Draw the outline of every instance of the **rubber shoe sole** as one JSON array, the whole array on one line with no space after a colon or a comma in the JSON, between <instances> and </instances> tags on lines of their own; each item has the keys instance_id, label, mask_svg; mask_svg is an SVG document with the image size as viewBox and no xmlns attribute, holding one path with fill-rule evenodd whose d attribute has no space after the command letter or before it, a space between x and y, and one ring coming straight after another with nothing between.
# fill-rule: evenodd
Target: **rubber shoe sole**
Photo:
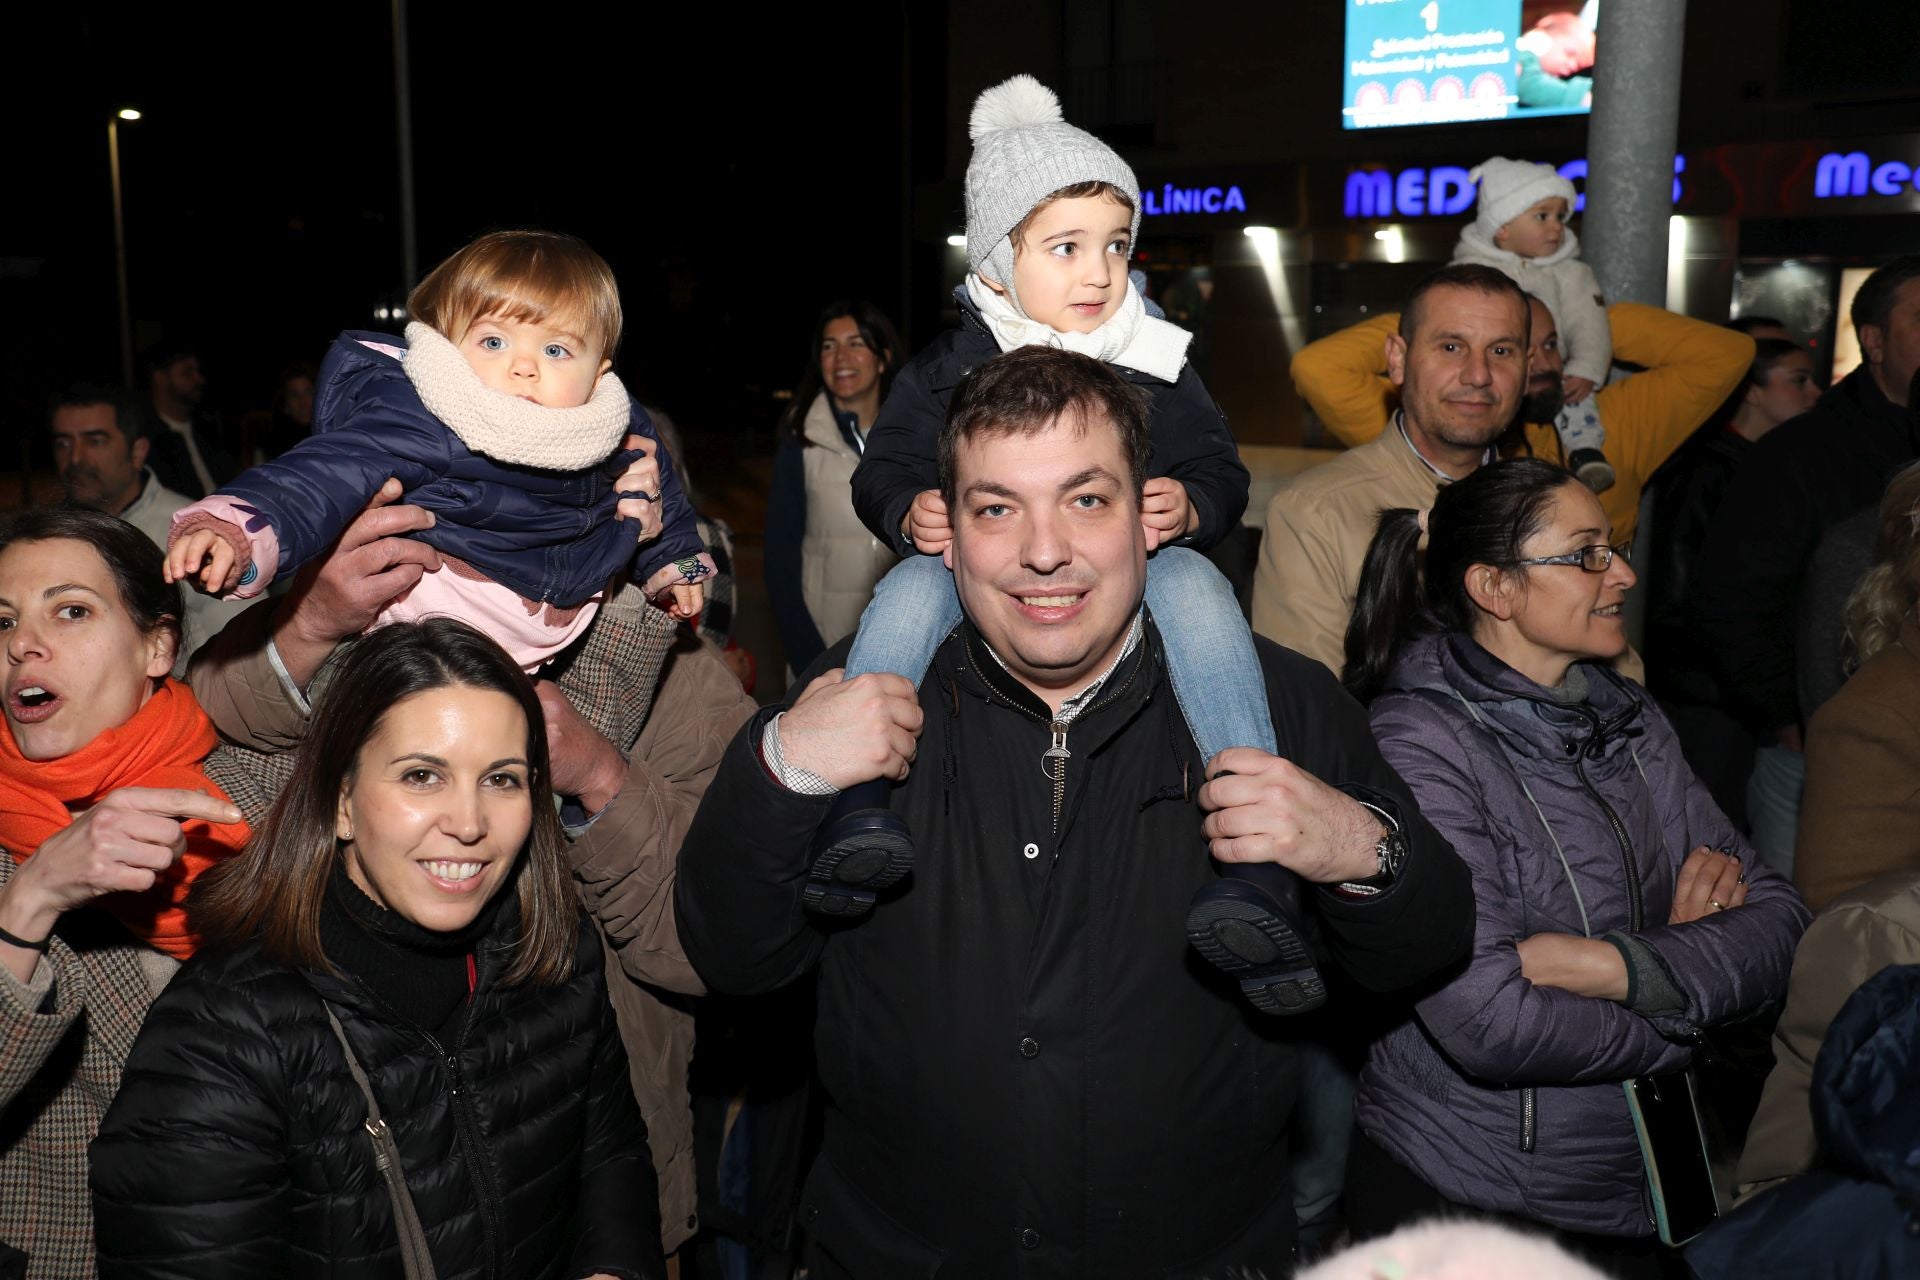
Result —
<instances>
[{"instance_id":1,"label":"rubber shoe sole","mask_svg":"<svg viewBox=\"0 0 1920 1280\"><path fill-rule=\"evenodd\" d=\"M817 914L839 918L862 916L872 909L880 892L902 881L913 867L913 846L911 834L903 820L887 810L865 810L848 815L822 836L830 843L816 856L803 891L803 906Z\"/></svg>"},{"instance_id":2,"label":"rubber shoe sole","mask_svg":"<svg viewBox=\"0 0 1920 1280\"><path fill-rule=\"evenodd\" d=\"M1617 482L1617 474L1612 465L1602 456L1583 458L1577 454L1573 460L1575 476L1594 493L1603 493L1611 489ZM1583 455L1589 451L1579 451Z\"/></svg>"},{"instance_id":3,"label":"rubber shoe sole","mask_svg":"<svg viewBox=\"0 0 1920 1280\"><path fill-rule=\"evenodd\" d=\"M1189 943L1210 963L1238 980L1243 994L1258 1010L1281 1017L1308 1012L1326 1003L1326 988L1309 947L1297 926L1275 907L1270 897L1241 882L1223 879L1200 889L1186 914Z\"/></svg>"}]
</instances>

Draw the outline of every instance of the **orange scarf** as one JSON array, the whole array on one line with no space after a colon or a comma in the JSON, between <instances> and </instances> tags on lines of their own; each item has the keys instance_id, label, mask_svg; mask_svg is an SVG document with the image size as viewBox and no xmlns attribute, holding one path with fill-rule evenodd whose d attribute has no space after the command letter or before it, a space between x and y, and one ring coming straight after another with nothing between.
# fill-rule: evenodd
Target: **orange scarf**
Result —
<instances>
[{"instance_id":1,"label":"orange scarf","mask_svg":"<svg viewBox=\"0 0 1920 1280\"><path fill-rule=\"evenodd\" d=\"M170 677L125 724L102 733L83 748L52 761L30 761L21 755L10 731L0 731L0 848L22 863L50 837L73 823L71 808L84 809L123 787L181 788L203 792L230 803L230 798L206 776L201 764L217 743L214 727L186 685ZM190 957L200 940L189 931L184 903L193 880L204 870L241 849L251 833L245 822L220 825L194 820L182 823L187 850L151 889L138 893L109 893L98 902L138 938L178 960Z\"/></svg>"}]
</instances>

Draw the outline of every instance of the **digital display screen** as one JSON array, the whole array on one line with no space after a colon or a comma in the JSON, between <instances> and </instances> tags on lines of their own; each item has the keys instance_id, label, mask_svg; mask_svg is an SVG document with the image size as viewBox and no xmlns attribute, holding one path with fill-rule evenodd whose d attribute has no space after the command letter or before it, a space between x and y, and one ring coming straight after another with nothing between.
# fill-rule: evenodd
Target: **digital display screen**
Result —
<instances>
[{"instance_id":1,"label":"digital display screen","mask_svg":"<svg viewBox=\"0 0 1920 1280\"><path fill-rule=\"evenodd\" d=\"M1588 113L1591 107L1598 0L1347 0L1343 124L1354 129Z\"/></svg>"}]
</instances>

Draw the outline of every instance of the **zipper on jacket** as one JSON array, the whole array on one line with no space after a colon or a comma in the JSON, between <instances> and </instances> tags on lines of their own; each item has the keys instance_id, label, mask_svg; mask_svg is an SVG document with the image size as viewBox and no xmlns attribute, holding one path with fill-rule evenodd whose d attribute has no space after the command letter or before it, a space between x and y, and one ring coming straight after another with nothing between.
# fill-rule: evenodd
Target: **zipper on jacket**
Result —
<instances>
[{"instance_id":1,"label":"zipper on jacket","mask_svg":"<svg viewBox=\"0 0 1920 1280\"><path fill-rule=\"evenodd\" d=\"M481 1225L486 1247L486 1276L497 1276L500 1260L498 1235L499 1195L491 1180L490 1165L485 1159L477 1123L463 1094L464 1079L457 1057L449 1053L431 1032L405 1019L376 991L362 979L353 979L363 992L397 1024L415 1030L447 1068L452 1079L451 1106L456 1122L456 1140L463 1154L479 1203ZM472 993L470 989L466 1016L463 1022L460 1047L464 1047L472 1022Z\"/></svg>"},{"instance_id":2,"label":"zipper on jacket","mask_svg":"<svg viewBox=\"0 0 1920 1280\"><path fill-rule=\"evenodd\" d=\"M1603 812L1620 850L1629 894L1630 912L1630 932L1639 933L1643 920L1642 886L1630 838L1616 812L1589 780L1585 771L1586 745L1582 744L1574 759L1575 773L1581 785ZM1523 1090L1522 1151L1533 1151L1535 1134L1535 1090L1530 1087Z\"/></svg>"},{"instance_id":3,"label":"zipper on jacket","mask_svg":"<svg viewBox=\"0 0 1920 1280\"><path fill-rule=\"evenodd\" d=\"M469 1177L474 1186L480 1209L479 1217L486 1246L486 1276L498 1275L500 1258L498 1223L500 1213L498 1192L492 1182L490 1166L471 1104L458 1056L448 1053L433 1034L422 1028L421 1033L443 1062L451 1078L451 1107L456 1123L456 1139L464 1155ZM464 1047L472 1020L470 1011L463 1024L460 1047Z\"/></svg>"},{"instance_id":4,"label":"zipper on jacket","mask_svg":"<svg viewBox=\"0 0 1920 1280\"><path fill-rule=\"evenodd\" d=\"M1643 926L1642 886L1630 838L1616 812L1589 780L1584 769L1585 750L1584 745L1575 757L1575 772L1582 786L1600 807L1610 826L1620 850L1629 894L1630 914L1629 931L1637 934Z\"/></svg>"},{"instance_id":5,"label":"zipper on jacket","mask_svg":"<svg viewBox=\"0 0 1920 1280\"><path fill-rule=\"evenodd\" d=\"M1067 760L1072 755L1065 745L1071 722L1043 716L1001 694L1002 698L1015 711L1049 727L1051 738L1049 747L1042 754L1042 769L1052 784L1052 835L1057 838L1063 815L1067 773ZM1143 654L1118 686L1079 713L1075 719L1092 714L1117 700L1132 684L1145 660ZM986 672L984 666L975 660L974 667L985 678ZM993 683L989 677L986 681L990 689Z\"/></svg>"},{"instance_id":6,"label":"zipper on jacket","mask_svg":"<svg viewBox=\"0 0 1920 1280\"><path fill-rule=\"evenodd\" d=\"M1061 819L1065 792L1067 761L1072 756L1066 745L1070 722L1056 720L1051 723L1052 744L1043 754L1043 767L1052 781L1052 811L1051 834L1057 838Z\"/></svg>"},{"instance_id":7,"label":"zipper on jacket","mask_svg":"<svg viewBox=\"0 0 1920 1280\"><path fill-rule=\"evenodd\" d=\"M1582 787L1603 812L1620 850L1629 892L1630 910L1630 931L1637 933L1642 927L1642 886L1629 835L1614 809L1591 783L1584 770L1587 747L1601 730L1600 717L1590 708L1582 708L1583 718L1587 719L1591 731L1587 740L1580 745L1574 756L1575 773ZM1534 1152L1537 1135L1537 1096L1535 1087L1527 1086L1520 1090L1521 1110L1520 1151L1528 1153Z\"/></svg>"},{"instance_id":8,"label":"zipper on jacket","mask_svg":"<svg viewBox=\"0 0 1920 1280\"><path fill-rule=\"evenodd\" d=\"M1062 819L1067 779L1067 759L1071 757L1065 745L1070 722L1055 719L1049 723L1053 743L1043 755L1043 768L1050 761L1053 785L1052 806L1052 835L1057 839ZM1090 715L1115 701L1129 688L1142 663L1136 662L1134 667L1118 687L1083 710L1075 717Z\"/></svg>"},{"instance_id":9,"label":"zipper on jacket","mask_svg":"<svg viewBox=\"0 0 1920 1280\"><path fill-rule=\"evenodd\" d=\"M489 1244L489 1275L498 1275L501 1261L499 1230L502 1197L495 1182L489 1150L484 1142L458 1057L449 1054L449 1064L453 1074L453 1096L456 1111L471 1143L472 1175L481 1201L483 1229ZM458 1049L463 1051L470 1036L473 1019L472 1008L471 1004L463 1021Z\"/></svg>"}]
</instances>

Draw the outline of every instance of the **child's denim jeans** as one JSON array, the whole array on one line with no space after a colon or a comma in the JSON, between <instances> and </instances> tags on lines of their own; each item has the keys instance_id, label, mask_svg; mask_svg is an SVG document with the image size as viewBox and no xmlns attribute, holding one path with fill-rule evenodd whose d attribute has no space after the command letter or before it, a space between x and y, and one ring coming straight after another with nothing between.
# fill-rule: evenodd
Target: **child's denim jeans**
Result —
<instances>
[{"instance_id":1,"label":"child's denim jeans","mask_svg":"<svg viewBox=\"0 0 1920 1280\"><path fill-rule=\"evenodd\" d=\"M1205 762L1229 746L1246 746L1277 754L1265 684L1247 624L1229 583L1201 554L1186 548L1163 548L1149 559L1145 599L1162 637L1174 694ZM938 556L911 555L882 579L861 618L857 637L845 668L847 678L876 671L900 674L920 683L936 649L962 618L952 575Z\"/></svg>"}]
</instances>

